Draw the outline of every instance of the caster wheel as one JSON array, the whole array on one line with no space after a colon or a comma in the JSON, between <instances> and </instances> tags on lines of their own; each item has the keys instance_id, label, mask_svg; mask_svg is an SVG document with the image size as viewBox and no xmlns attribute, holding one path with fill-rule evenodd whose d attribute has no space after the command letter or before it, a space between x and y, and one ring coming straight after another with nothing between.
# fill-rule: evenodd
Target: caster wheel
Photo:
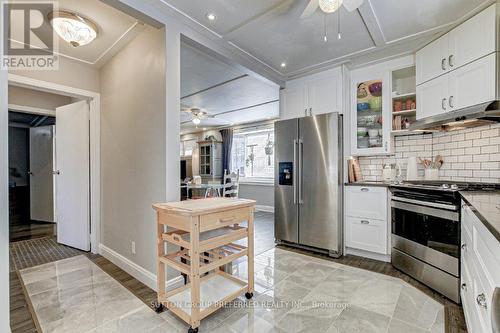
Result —
<instances>
[{"instance_id":1,"label":"caster wheel","mask_svg":"<svg viewBox=\"0 0 500 333\"><path fill-rule=\"evenodd\" d=\"M245 292L245 296L247 299L251 299L253 297L253 293L251 293L247 292L246 294Z\"/></svg>"},{"instance_id":2,"label":"caster wheel","mask_svg":"<svg viewBox=\"0 0 500 333\"><path fill-rule=\"evenodd\" d=\"M198 333L198 328L194 328L194 330L191 326L190 328L189 326L188 333Z\"/></svg>"},{"instance_id":3,"label":"caster wheel","mask_svg":"<svg viewBox=\"0 0 500 333\"><path fill-rule=\"evenodd\" d=\"M160 303L155 302L153 305L153 308L156 313L160 313L163 312L164 308L164 305Z\"/></svg>"}]
</instances>

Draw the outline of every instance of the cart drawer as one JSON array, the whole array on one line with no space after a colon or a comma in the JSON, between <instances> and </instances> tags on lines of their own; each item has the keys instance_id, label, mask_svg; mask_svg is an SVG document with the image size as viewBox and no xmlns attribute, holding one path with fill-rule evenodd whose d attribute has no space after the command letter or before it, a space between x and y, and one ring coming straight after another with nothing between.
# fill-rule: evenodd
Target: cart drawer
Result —
<instances>
[{"instance_id":1,"label":"cart drawer","mask_svg":"<svg viewBox=\"0 0 500 333\"><path fill-rule=\"evenodd\" d=\"M247 207L243 208L214 213L209 214L200 216L200 230L201 232L215 229L224 227L230 225L247 221L250 215L250 208Z\"/></svg>"}]
</instances>

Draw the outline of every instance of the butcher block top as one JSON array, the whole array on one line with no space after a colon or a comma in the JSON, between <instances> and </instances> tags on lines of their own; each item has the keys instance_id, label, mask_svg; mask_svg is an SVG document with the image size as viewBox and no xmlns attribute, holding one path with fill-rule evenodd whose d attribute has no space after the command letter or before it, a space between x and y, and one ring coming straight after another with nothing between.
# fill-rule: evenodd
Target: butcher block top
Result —
<instances>
[{"instance_id":1,"label":"butcher block top","mask_svg":"<svg viewBox=\"0 0 500 333\"><path fill-rule=\"evenodd\" d=\"M161 203L153 204L153 208L157 211L161 211L167 213L176 215L191 216L205 215L211 213L248 207L254 207L257 201L253 200L236 198L206 198L208 199L190 200L177 202Z\"/></svg>"}]
</instances>

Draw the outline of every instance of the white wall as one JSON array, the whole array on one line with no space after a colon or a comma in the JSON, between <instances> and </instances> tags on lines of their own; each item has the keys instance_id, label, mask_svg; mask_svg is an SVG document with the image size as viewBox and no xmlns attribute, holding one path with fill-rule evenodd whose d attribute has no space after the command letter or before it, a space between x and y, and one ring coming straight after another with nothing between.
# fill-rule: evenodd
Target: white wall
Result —
<instances>
[{"instance_id":1,"label":"white wall","mask_svg":"<svg viewBox=\"0 0 500 333\"><path fill-rule=\"evenodd\" d=\"M8 258L9 248L9 235L8 212L8 98L7 91L8 83L6 71L0 70L0 332L10 332L9 305L9 262ZM0 24L0 54L3 54L4 37L3 24Z\"/></svg>"},{"instance_id":2,"label":"white wall","mask_svg":"<svg viewBox=\"0 0 500 333\"><path fill-rule=\"evenodd\" d=\"M156 216L152 208L152 203L166 201L166 111L165 54L165 30L147 28L117 54L102 68L100 76L101 98L101 184L102 210L101 243L134 263L151 272L156 272ZM131 254L131 241L136 241L136 255ZM177 172L176 179L177 186L179 177ZM180 147L177 140L177 152Z\"/></svg>"},{"instance_id":3,"label":"white wall","mask_svg":"<svg viewBox=\"0 0 500 333\"><path fill-rule=\"evenodd\" d=\"M57 71L39 70L10 70L9 73L23 76L35 79L46 81L90 91L99 92L99 70L87 64L61 56L59 59L59 67Z\"/></svg>"}]
</instances>

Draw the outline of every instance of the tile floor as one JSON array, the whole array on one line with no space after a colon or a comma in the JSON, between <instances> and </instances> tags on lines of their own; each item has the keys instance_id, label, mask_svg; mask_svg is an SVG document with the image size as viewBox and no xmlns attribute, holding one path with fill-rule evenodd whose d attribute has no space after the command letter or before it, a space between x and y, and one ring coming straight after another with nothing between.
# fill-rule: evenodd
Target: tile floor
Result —
<instances>
[{"instance_id":1,"label":"tile floor","mask_svg":"<svg viewBox=\"0 0 500 333\"><path fill-rule=\"evenodd\" d=\"M256 293L251 302L241 298L202 321L200 332L350 332L444 332L444 306L400 279L280 249L274 248L257 256L255 264ZM188 326L169 311L157 315L130 292L84 256L71 258L23 270L20 273L44 333L55 332L163 332L167 333L186 332ZM239 263L232 271L243 279L246 275L246 263Z\"/></svg>"}]
</instances>

